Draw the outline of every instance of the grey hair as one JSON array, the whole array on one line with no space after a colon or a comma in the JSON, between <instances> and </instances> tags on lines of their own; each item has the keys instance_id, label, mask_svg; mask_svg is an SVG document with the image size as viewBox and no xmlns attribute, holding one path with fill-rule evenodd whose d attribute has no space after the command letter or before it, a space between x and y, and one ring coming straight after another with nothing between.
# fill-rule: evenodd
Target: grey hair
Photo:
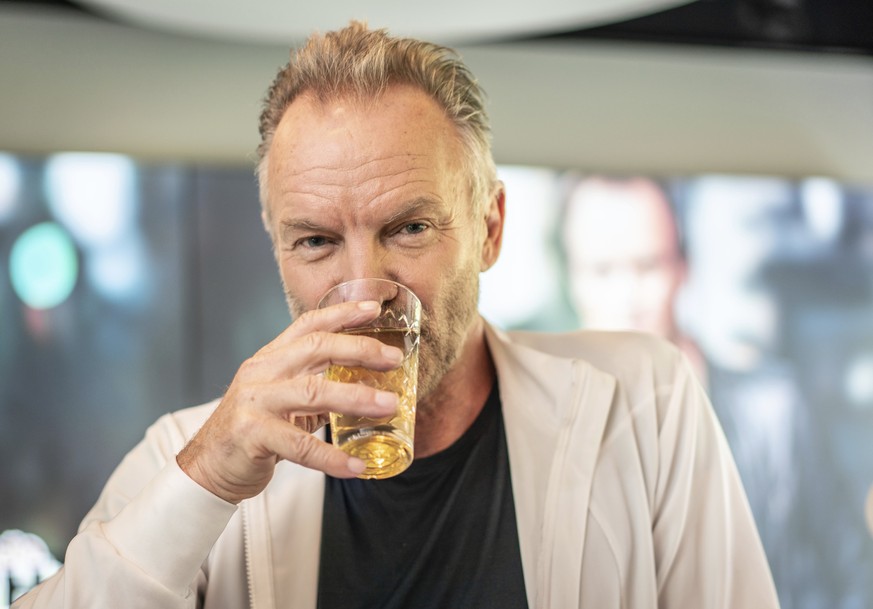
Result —
<instances>
[{"instance_id":1,"label":"grey hair","mask_svg":"<svg viewBox=\"0 0 873 609\"><path fill-rule=\"evenodd\" d=\"M478 213L492 194L497 183L496 170L491 151L491 130L485 107L485 93L456 51L439 45L410 38L390 37L385 29L371 30L363 23L354 21L341 30L311 36L303 47L292 53L288 64L280 70L265 97L259 123L261 141L257 149L257 173L263 218L270 231L267 181L270 147L277 127L289 105L304 92L324 104L347 96L361 100L376 99L391 86L405 84L418 87L436 101L456 127L463 150L462 169L467 176L473 211Z\"/></svg>"}]
</instances>

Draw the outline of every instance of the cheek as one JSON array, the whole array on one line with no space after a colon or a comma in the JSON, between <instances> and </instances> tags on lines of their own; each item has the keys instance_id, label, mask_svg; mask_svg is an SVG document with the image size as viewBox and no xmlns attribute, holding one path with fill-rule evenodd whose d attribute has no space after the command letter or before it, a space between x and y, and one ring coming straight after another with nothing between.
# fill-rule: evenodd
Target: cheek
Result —
<instances>
[{"instance_id":1,"label":"cheek","mask_svg":"<svg viewBox=\"0 0 873 609\"><path fill-rule=\"evenodd\" d=\"M397 281L408 287L420 300L422 307L422 321L427 327L446 316L446 309L449 305L446 300L451 287L445 275L437 277L438 273L433 273L423 281L416 281L412 278L398 278ZM428 327L428 331L432 332L433 328Z\"/></svg>"},{"instance_id":2,"label":"cheek","mask_svg":"<svg viewBox=\"0 0 873 609\"><path fill-rule=\"evenodd\" d=\"M399 276L394 280L409 288L418 298L421 302L423 311L428 312L432 312L434 303L435 303L441 287L436 277L436 272L433 277L427 277L427 275L409 276Z\"/></svg>"},{"instance_id":3,"label":"cheek","mask_svg":"<svg viewBox=\"0 0 873 609\"><path fill-rule=\"evenodd\" d=\"M467 259L467 264L442 269L439 280L434 279L428 286L429 290L423 299L424 306L439 317L461 315L464 319L455 320L466 323L466 317L471 310L475 311L478 306L479 260Z\"/></svg>"},{"instance_id":4,"label":"cheek","mask_svg":"<svg viewBox=\"0 0 873 609\"><path fill-rule=\"evenodd\" d=\"M280 275L285 293L296 301L303 311L314 309L321 298L336 283L324 274L304 274L286 264L280 264Z\"/></svg>"},{"instance_id":5,"label":"cheek","mask_svg":"<svg viewBox=\"0 0 873 609\"><path fill-rule=\"evenodd\" d=\"M460 270L458 258L445 252L439 252L425 260L418 259L401 261L394 265L395 276L391 278L412 290L422 303L423 308L427 311L433 311L433 306L440 302L440 298L445 292L447 287Z\"/></svg>"}]
</instances>

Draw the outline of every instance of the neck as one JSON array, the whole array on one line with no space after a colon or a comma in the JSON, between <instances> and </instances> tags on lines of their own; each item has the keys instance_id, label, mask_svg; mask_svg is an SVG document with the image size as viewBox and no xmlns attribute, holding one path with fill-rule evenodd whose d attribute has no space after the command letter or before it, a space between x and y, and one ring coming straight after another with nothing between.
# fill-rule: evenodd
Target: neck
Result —
<instances>
[{"instance_id":1,"label":"neck","mask_svg":"<svg viewBox=\"0 0 873 609\"><path fill-rule=\"evenodd\" d=\"M443 378L434 391L420 400L417 410L415 436L415 457L427 457L448 448L470 427L483 408L495 379L495 372L490 353L485 340L484 321L477 316L469 331L460 355L452 368Z\"/></svg>"}]
</instances>

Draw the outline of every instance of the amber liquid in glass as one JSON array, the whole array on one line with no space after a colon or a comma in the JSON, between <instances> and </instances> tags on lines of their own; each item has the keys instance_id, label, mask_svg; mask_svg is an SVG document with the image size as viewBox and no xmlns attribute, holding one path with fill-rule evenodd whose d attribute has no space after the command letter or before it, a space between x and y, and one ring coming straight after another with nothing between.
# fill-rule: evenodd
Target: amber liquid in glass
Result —
<instances>
[{"instance_id":1,"label":"amber liquid in glass","mask_svg":"<svg viewBox=\"0 0 873 609\"><path fill-rule=\"evenodd\" d=\"M367 467L359 478L376 479L386 478L402 473L413 461L413 452L419 336L413 329L397 328L366 328L353 330L344 333L375 338L386 344L400 348L406 355L400 367L384 372L363 368L335 365L328 368L325 375L328 380L344 382L359 383L396 393L399 398L398 409L394 416L381 419L376 419L330 413L332 442L345 452L364 461Z\"/></svg>"}]
</instances>

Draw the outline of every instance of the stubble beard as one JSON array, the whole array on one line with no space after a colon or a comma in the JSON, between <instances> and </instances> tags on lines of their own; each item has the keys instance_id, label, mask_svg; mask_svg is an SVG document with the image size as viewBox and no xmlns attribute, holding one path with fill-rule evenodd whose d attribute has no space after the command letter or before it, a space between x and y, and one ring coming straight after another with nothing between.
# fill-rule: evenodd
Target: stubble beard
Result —
<instances>
[{"instance_id":1,"label":"stubble beard","mask_svg":"<svg viewBox=\"0 0 873 609\"><path fill-rule=\"evenodd\" d=\"M477 317L479 283L478 268L470 265L453 278L432 308L424 309L423 316L419 361L417 397L417 409L424 414L428 414L430 404L438 402L434 395L443 380L456 364L465 346L471 326Z\"/></svg>"}]
</instances>

